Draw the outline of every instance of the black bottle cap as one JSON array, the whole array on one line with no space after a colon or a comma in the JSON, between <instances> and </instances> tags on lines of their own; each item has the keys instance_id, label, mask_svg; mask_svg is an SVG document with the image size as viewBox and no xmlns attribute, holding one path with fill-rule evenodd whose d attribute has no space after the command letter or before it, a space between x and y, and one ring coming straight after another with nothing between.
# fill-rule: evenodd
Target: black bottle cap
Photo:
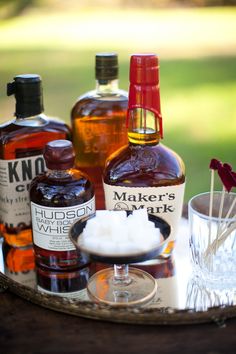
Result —
<instances>
[{"instance_id":1,"label":"black bottle cap","mask_svg":"<svg viewBox=\"0 0 236 354\"><path fill-rule=\"evenodd\" d=\"M68 140L54 140L52 141L47 143L44 149L44 157L46 164L47 168L53 170L65 170L73 167L74 163L75 155L72 143Z\"/></svg>"},{"instance_id":2,"label":"black bottle cap","mask_svg":"<svg viewBox=\"0 0 236 354\"><path fill-rule=\"evenodd\" d=\"M97 53L96 56L96 79L100 81L104 81L113 80L118 78L118 57L116 53Z\"/></svg>"},{"instance_id":3,"label":"black bottle cap","mask_svg":"<svg viewBox=\"0 0 236 354\"><path fill-rule=\"evenodd\" d=\"M13 82L7 84L7 96L15 95L16 103L15 116L19 118L24 118L32 116L39 114L44 111L43 105L42 82L40 76L35 74L26 74L22 75L15 76Z\"/></svg>"}]
</instances>

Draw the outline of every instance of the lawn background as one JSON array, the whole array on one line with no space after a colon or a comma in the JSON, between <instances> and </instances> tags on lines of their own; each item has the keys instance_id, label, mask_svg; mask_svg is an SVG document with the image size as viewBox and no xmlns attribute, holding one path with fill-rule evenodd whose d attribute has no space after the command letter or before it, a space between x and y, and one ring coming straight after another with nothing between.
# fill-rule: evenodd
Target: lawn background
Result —
<instances>
[{"instance_id":1,"label":"lawn background","mask_svg":"<svg viewBox=\"0 0 236 354\"><path fill-rule=\"evenodd\" d=\"M195 194L209 190L210 180L209 166L210 159L214 157L232 164L236 170L235 138L236 138L236 7L200 8L170 8L166 9L105 7L82 7L73 2L53 1L49 3L45 0L43 5L32 7L16 18L0 19L0 123L4 122L12 118L14 111L14 98L6 96L6 83L11 81L15 75L22 73L39 73L43 78L45 112L49 115L58 116L70 124L70 110L76 98L86 91L94 88L94 56L97 51L115 51L119 54L120 74L120 87L128 90L129 55L136 52L156 52L160 57L161 102L164 125L164 138L163 143L172 148L182 156L186 166L187 179L185 201ZM221 189L219 181L216 188Z\"/></svg>"}]
</instances>

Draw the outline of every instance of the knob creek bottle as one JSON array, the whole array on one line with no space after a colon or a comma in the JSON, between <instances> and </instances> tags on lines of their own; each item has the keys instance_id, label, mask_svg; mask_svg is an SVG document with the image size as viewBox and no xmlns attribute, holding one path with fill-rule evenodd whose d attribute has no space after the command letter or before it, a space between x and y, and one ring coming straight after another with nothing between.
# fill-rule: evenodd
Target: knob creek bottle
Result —
<instances>
[{"instance_id":1,"label":"knob creek bottle","mask_svg":"<svg viewBox=\"0 0 236 354\"><path fill-rule=\"evenodd\" d=\"M7 95L14 95L16 100L15 115L16 118L6 122L0 126L0 215L1 231L7 243L12 246L16 247L20 247L32 244L32 235L30 211L29 194L28 190L31 180L37 175L45 171L45 163L43 157L43 149L46 143L52 140L59 139L70 139L71 135L70 128L63 122L58 119L48 118L43 112L43 103L42 84L40 76L35 74L17 75L13 82L8 84L7 89Z\"/></svg>"}]
</instances>

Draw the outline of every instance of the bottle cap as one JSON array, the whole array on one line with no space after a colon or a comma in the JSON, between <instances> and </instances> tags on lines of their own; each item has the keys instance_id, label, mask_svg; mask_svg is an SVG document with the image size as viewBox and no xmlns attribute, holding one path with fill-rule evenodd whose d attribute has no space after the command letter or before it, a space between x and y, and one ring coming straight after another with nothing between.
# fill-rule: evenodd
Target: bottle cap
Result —
<instances>
[{"instance_id":1,"label":"bottle cap","mask_svg":"<svg viewBox=\"0 0 236 354\"><path fill-rule=\"evenodd\" d=\"M13 82L7 84L7 96L15 95L16 103L15 116L19 118L24 118L36 115L42 113L44 109L43 105L42 82L40 76L35 74L26 74L22 75L15 76Z\"/></svg>"},{"instance_id":2,"label":"bottle cap","mask_svg":"<svg viewBox=\"0 0 236 354\"><path fill-rule=\"evenodd\" d=\"M150 111L154 113L159 122L160 135L163 139L162 117L161 115L160 100L159 73L159 65L158 58L156 54L136 54L131 56L130 63L130 82L129 93L128 112L133 109L142 108Z\"/></svg>"},{"instance_id":3,"label":"bottle cap","mask_svg":"<svg viewBox=\"0 0 236 354\"><path fill-rule=\"evenodd\" d=\"M96 56L96 65L95 69L96 75L96 79L100 81L104 81L113 80L118 78L118 57L116 53L97 53Z\"/></svg>"},{"instance_id":4,"label":"bottle cap","mask_svg":"<svg viewBox=\"0 0 236 354\"><path fill-rule=\"evenodd\" d=\"M75 156L73 146L70 140L54 140L52 141L47 143L44 149L44 156L47 168L53 170L65 170L73 167L74 163Z\"/></svg>"}]
</instances>

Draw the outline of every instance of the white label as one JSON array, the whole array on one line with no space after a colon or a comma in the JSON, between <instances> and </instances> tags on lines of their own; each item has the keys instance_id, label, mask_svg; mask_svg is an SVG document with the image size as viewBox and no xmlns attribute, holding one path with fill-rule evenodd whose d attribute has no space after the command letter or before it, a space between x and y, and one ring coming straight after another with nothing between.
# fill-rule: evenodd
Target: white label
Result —
<instances>
[{"instance_id":1,"label":"white label","mask_svg":"<svg viewBox=\"0 0 236 354\"><path fill-rule=\"evenodd\" d=\"M78 220L95 212L95 196L87 202L79 205L68 207L47 207L36 204L31 201L32 226L33 232L33 240L35 245L41 248L46 250L57 251L65 251L76 250L73 244L69 238L69 230L74 222Z\"/></svg>"},{"instance_id":2,"label":"white label","mask_svg":"<svg viewBox=\"0 0 236 354\"><path fill-rule=\"evenodd\" d=\"M29 191L28 191L30 183L35 176L45 171L45 162L42 154L37 156L32 156L28 158L23 158L11 160L0 160L0 218L1 222L10 227L16 227L20 224L24 224L27 226L31 225L30 208Z\"/></svg>"},{"instance_id":3,"label":"white label","mask_svg":"<svg viewBox=\"0 0 236 354\"><path fill-rule=\"evenodd\" d=\"M168 222L171 226L171 234L168 241L174 240L182 213L183 201L185 184L175 185L176 186L154 187L133 187L113 186L104 183L106 209L111 210L135 210L143 208L146 208L149 213L156 215Z\"/></svg>"}]
</instances>

